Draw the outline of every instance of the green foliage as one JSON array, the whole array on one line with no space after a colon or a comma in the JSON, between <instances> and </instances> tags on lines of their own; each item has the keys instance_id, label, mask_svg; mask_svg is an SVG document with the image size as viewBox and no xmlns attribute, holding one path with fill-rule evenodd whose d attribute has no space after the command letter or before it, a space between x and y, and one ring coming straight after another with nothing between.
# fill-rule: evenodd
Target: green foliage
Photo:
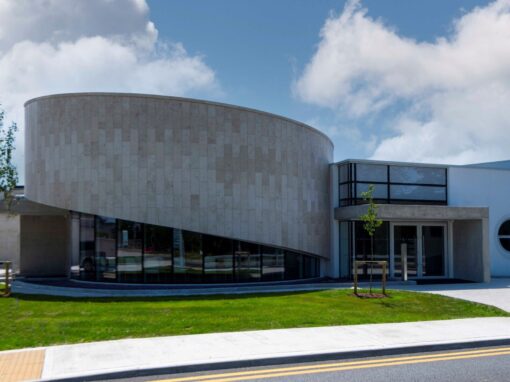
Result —
<instances>
[{"instance_id":1,"label":"green foliage","mask_svg":"<svg viewBox=\"0 0 510 382\"><path fill-rule=\"evenodd\" d=\"M362 299L354 297L351 289L308 292L181 297L90 299L14 295L9 298L0 298L0 316L3 324L0 339L0 350L68 343L77 343L126 338L270 329L416 321L498 316L509 316L505 312L493 307L431 294L399 291L389 291L389 297L384 299Z\"/></svg>"},{"instance_id":2,"label":"green foliage","mask_svg":"<svg viewBox=\"0 0 510 382\"><path fill-rule=\"evenodd\" d=\"M376 230L376 229L382 225L382 220L378 219L378 206L373 202L374 185L370 184L368 190L362 193L361 195L364 201L368 201L368 208L366 213L360 216L360 220L364 222L363 226L366 231L372 238Z\"/></svg>"},{"instance_id":3,"label":"green foliage","mask_svg":"<svg viewBox=\"0 0 510 382\"><path fill-rule=\"evenodd\" d=\"M4 127L4 111L0 108L0 194L2 194L8 205L10 207L12 200L12 192L16 187L18 180L18 173L13 161L13 153L15 149L14 143L15 139L15 134L17 131L17 125L13 121L8 127Z\"/></svg>"}]
</instances>

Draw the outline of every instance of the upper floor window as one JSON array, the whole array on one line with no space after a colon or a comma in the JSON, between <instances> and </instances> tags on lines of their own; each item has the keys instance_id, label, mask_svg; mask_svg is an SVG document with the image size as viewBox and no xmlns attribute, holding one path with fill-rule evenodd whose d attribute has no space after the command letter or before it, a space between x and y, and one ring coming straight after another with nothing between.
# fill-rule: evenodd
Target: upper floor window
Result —
<instances>
[{"instance_id":1,"label":"upper floor window","mask_svg":"<svg viewBox=\"0 0 510 382\"><path fill-rule=\"evenodd\" d=\"M447 204L447 169L443 167L428 167L401 165L391 165L371 163L357 163L353 162L339 165L339 194L341 206L360 204L364 203L361 194L368 189L369 184L374 184L374 200L378 203L423 204Z\"/></svg>"}]
</instances>

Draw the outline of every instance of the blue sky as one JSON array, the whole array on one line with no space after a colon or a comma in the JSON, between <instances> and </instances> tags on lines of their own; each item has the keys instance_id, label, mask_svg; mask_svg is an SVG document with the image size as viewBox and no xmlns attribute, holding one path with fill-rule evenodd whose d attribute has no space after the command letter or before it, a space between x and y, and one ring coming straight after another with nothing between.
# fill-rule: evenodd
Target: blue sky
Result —
<instances>
[{"instance_id":1,"label":"blue sky","mask_svg":"<svg viewBox=\"0 0 510 382\"><path fill-rule=\"evenodd\" d=\"M151 18L157 26L162 38L182 42L190 53L202 54L210 67L216 72L224 94L205 97L276 113L306 122L330 125L356 123L366 129L367 135L374 134L382 137L392 133L377 127L385 124L386 113L380 116L374 121L355 120L336 114L330 109L311 105L296 98L291 91L292 83L313 55L320 40L319 33L331 11L337 14L342 12L346 1L332 0L311 1L307 0L269 0L247 1L225 0L207 1L193 0L183 1L149 0ZM399 34L419 41L431 41L451 33L452 21L478 5L485 5L488 1L472 0L436 0L420 1L398 0L366 0L361 3L367 8L369 16L378 19L397 30ZM370 151L335 138L336 160L348 157L366 157ZM397 106L390 114L398 112Z\"/></svg>"},{"instance_id":2,"label":"blue sky","mask_svg":"<svg viewBox=\"0 0 510 382\"><path fill-rule=\"evenodd\" d=\"M24 147L23 104L28 99L46 94L93 91L146 93L201 98L245 106L279 114L310 124L328 134L335 144L335 159L360 158L458 164L508 159L510 114L510 0L436 0L420 1L398 0L256 0L51 0L0 0L0 102L6 111L6 119L18 122L20 129L17 140L16 160L23 178Z\"/></svg>"}]
</instances>

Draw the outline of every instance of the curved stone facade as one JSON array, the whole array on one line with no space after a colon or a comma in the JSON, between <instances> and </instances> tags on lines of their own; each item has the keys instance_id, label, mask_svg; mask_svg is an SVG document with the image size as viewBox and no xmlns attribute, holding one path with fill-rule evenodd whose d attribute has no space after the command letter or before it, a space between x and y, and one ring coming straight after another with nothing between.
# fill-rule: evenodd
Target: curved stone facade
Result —
<instances>
[{"instance_id":1,"label":"curved stone facade","mask_svg":"<svg viewBox=\"0 0 510 382\"><path fill-rule=\"evenodd\" d=\"M164 226L292 249L325 257L329 257L329 178L328 165L333 159L333 145L325 135L306 125L271 114L234 106L182 98L128 94L84 93L47 96L26 102L26 197L36 202L69 210Z\"/></svg>"}]
</instances>

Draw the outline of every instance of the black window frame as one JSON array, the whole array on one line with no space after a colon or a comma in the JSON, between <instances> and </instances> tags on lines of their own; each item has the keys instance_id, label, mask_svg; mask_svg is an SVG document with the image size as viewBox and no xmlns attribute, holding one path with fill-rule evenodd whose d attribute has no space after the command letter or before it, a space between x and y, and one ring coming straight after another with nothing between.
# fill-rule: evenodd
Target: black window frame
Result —
<instances>
[{"instance_id":1,"label":"black window frame","mask_svg":"<svg viewBox=\"0 0 510 382\"><path fill-rule=\"evenodd\" d=\"M444 184L423 183L409 182L393 182L391 178L391 168L402 167L430 168L427 166L420 166L391 164L367 163L348 162L346 163L341 163L337 165L338 169L339 207L353 206L367 203L361 197L357 197L358 185L367 185L371 184L376 185L382 185L387 187L387 197L374 199L374 202L380 204L411 204L434 205L448 205L448 169L445 167L429 167L439 169L444 171ZM414 186L422 188L445 188L444 199L417 199L395 198L391 198L391 186ZM357 179L357 164L383 166L387 166L387 182L377 181L361 181ZM348 166L348 180L341 181L341 166ZM348 185L348 196L344 197L341 192L342 186Z\"/></svg>"}]
</instances>

